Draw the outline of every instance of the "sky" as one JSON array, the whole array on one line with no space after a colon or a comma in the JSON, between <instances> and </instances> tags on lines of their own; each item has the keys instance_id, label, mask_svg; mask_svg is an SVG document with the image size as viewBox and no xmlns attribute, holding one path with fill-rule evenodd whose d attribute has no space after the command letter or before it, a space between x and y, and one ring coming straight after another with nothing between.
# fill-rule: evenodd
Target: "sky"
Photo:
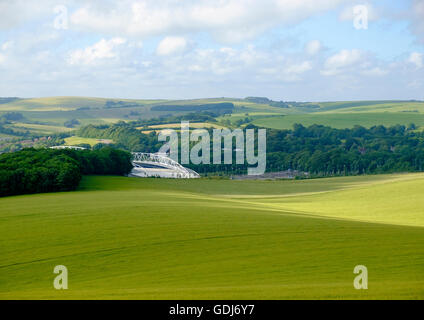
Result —
<instances>
[{"instance_id":1,"label":"sky","mask_svg":"<svg viewBox=\"0 0 424 320\"><path fill-rule=\"evenodd\" d=\"M424 100L424 0L123 0L119 1L101 0L0 0L0 96L9 97L84 96L113 98L162 99L178 99L261 96L280 101L326 101L411 99Z\"/></svg>"}]
</instances>

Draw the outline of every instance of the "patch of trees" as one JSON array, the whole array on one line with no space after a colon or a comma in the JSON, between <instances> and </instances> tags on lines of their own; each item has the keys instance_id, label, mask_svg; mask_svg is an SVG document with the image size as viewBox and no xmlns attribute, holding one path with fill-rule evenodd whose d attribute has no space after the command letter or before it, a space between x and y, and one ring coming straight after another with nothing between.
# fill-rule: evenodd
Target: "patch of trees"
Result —
<instances>
[{"instance_id":1,"label":"patch of trees","mask_svg":"<svg viewBox=\"0 0 424 320\"><path fill-rule=\"evenodd\" d=\"M21 194L72 190L76 188L81 178L81 173L77 161L63 154L54 153L48 150L38 151L31 149L27 149L19 152L3 154L0 157L0 196L18 195Z\"/></svg>"},{"instance_id":2,"label":"patch of trees","mask_svg":"<svg viewBox=\"0 0 424 320\"><path fill-rule=\"evenodd\" d=\"M73 128L81 124L80 123L77 119L70 119L72 120L68 120L64 122L64 126L68 128Z\"/></svg>"},{"instance_id":3,"label":"patch of trees","mask_svg":"<svg viewBox=\"0 0 424 320\"><path fill-rule=\"evenodd\" d=\"M20 121L25 119L25 117L21 114L23 113L15 112L8 112L0 116L1 119L3 119L7 121Z\"/></svg>"},{"instance_id":4,"label":"patch of trees","mask_svg":"<svg viewBox=\"0 0 424 320\"><path fill-rule=\"evenodd\" d=\"M30 136L30 132L28 130L24 131L16 131L10 128L3 127L0 121L0 133L7 134L5 135L10 135L20 137L28 137Z\"/></svg>"},{"instance_id":5,"label":"patch of trees","mask_svg":"<svg viewBox=\"0 0 424 320\"><path fill-rule=\"evenodd\" d=\"M135 104L131 102L121 101L108 100L105 104L105 108L109 109L110 108L124 108L137 107L141 107L144 105L139 104Z\"/></svg>"},{"instance_id":6,"label":"patch of trees","mask_svg":"<svg viewBox=\"0 0 424 320\"><path fill-rule=\"evenodd\" d=\"M191 112L212 111L220 114L227 113L231 113L234 108L234 103L209 103L211 104L191 105L162 105L154 106L150 109L153 111L184 111Z\"/></svg>"},{"instance_id":7,"label":"patch of trees","mask_svg":"<svg viewBox=\"0 0 424 320\"><path fill-rule=\"evenodd\" d=\"M164 124L177 123L182 121L199 122L218 122L215 118L219 116L218 113L207 111L202 112L197 112L189 113L182 115L178 116L174 116L170 114L168 115L164 115L160 117L156 118L142 120L138 120L131 123L134 126L148 126L153 125Z\"/></svg>"},{"instance_id":8,"label":"patch of trees","mask_svg":"<svg viewBox=\"0 0 424 320\"><path fill-rule=\"evenodd\" d=\"M281 171L289 169L308 172L313 176L348 175L424 171L424 133L416 131L414 123L408 126L398 125L390 127L379 125L368 129L361 126L356 126L350 129L336 129L319 125L314 125L307 127L297 124L290 130L283 130L267 129L267 171ZM164 143L158 142L156 133L143 134L134 127L140 124L136 122L132 124L121 123L110 126L88 126L80 129L76 134L83 137L105 139L112 139L117 142L117 146L129 151L146 152L157 152ZM200 173L208 174L212 173L241 174L246 172L248 166L235 164L223 165L188 165L193 169ZM258 127L249 124L246 129ZM236 158L234 153L233 159L235 163Z\"/></svg>"},{"instance_id":9,"label":"patch of trees","mask_svg":"<svg viewBox=\"0 0 424 320\"><path fill-rule=\"evenodd\" d=\"M0 97L0 104L4 104L18 100L20 99L16 97Z\"/></svg>"},{"instance_id":10,"label":"patch of trees","mask_svg":"<svg viewBox=\"0 0 424 320\"><path fill-rule=\"evenodd\" d=\"M265 104L276 107L283 108L289 108L290 106L287 102L281 101L274 101L269 99L265 97L248 97L244 99L244 100L249 102L261 104Z\"/></svg>"},{"instance_id":11,"label":"patch of trees","mask_svg":"<svg viewBox=\"0 0 424 320\"><path fill-rule=\"evenodd\" d=\"M268 172L289 170L296 170L310 173L311 176L325 176L371 174L402 172L413 172L424 171L424 133L414 131L415 125L411 124L407 127L398 125L392 127L376 126L368 129L357 125L351 129L336 129L319 125L315 125L308 127L296 124L292 130L267 130L267 165L266 169ZM233 163L228 165L189 165L190 168L202 174L221 174L226 175L245 174L247 170L247 165L237 165ZM245 128L257 128L253 125L249 125ZM235 152L233 152L233 161L235 161Z\"/></svg>"},{"instance_id":12,"label":"patch of trees","mask_svg":"<svg viewBox=\"0 0 424 320\"><path fill-rule=\"evenodd\" d=\"M98 126L90 125L80 128L76 133L77 136L90 138L105 139L113 139L116 147L135 152L157 152L163 143L158 141L155 133L153 132L147 135L142 133L133 126L124 122L120 122L113 125L102 125Z\"/></svg>"},{"instance_id":13,"label":"patch of trees","mask_svg":"<svg viewBox=\"0 0 424 320\"><path fill-rule=\"evenodd\" d=\"M91 151L89 150L85 150L79 151L66 149L61 151L66 155L76 160L80 166L81 174L86 175L127 175L133 168L131 161L131 154L128 152L110 147L103 147L103 148Z\"/></svg>"},{"instance_id":14,"label":"patch of trees","mask_svg":"<svg viewBox=\"0 0 424 320\"><path fill-rule=\"evenodd\" d=\"M261 104L268 104L272 101L271 100L265 97L247 97L243 100L245 100L249 102Z\"/></svg>"},{"instance_id":15,"label":"patch of trees","mask_svg":"<svg viewBox=\"0 0 424 320\"><path fill-rule=\"evenodd\" d=\"M11 121L20 121L25 119L23 115L21 113L15 112L8 112L0 116L0 133L13 136L20 137L28 137L30 134L28 130L26 131L20 131L14 130L5 126L6 125L11 123Z\"/></svg>"},{"instance_id":16,"label":"patch of trees","mask_svg":"<svg viewBox=\"0 0 424 320\"><path fill-rule=\"evenodd\" d=\"M64 150L40 149L26 149L12 153L7 153L0 155L0 196L7 196L34 193L68 191L76 189L81 179L81 175L99 174L104 175L123 175L128 173L132 170L131 155L127 152L110 148L104 148L94 151L79 151L66 149Z\"/></svg>"},{"instance_id":17,"label":"patch of trees","mask_svg":"<svg viewBox=\"0 0 424 320\"><path fill-rule=\"evenodd\" d=\"M298 124L291 130L267 130L267 168L274 171L291 169L306 171L318 176L367 174L420 171L424 171L424 133L412 131L413 125L408 127L398 125L388 128L381 126L375 126L369 129L359 126L349 129L335 129L318 125L314 125L307 128Z\"/></svg>"}]
</instances>

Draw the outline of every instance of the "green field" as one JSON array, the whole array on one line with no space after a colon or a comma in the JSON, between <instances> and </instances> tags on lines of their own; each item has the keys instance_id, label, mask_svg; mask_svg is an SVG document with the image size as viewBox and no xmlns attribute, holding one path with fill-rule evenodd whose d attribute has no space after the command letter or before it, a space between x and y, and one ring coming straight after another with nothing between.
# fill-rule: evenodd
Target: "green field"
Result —
<instances>
[{"instance_id":1,"label":"green field","mask_svg":"<svg viewBox=\"0 0 424 320\"><path fill-rule=\"evenodd\" d=\"M341 129L348 128L352 128L356 125L360 125L367 128L377 125L383 125L387 127L399 124L407 126L413 122L418 127L424 126L424 114L401 112L374 113L368 112L361 113L321 113L303 114L280 116L276 116L263 118L253 121L254 125L276 129L292 129L294 124L299 123L307 127L308 126L315 124L323 125Z\"/></svg>"},{"instance_id":2,"label":"green field","mask_svg":"<svg viewBox=\"0 0 424 320\"><path fill-rule=\"evenodd\" d=\"M0 299L273 299L424 299L424 174L406 174L351 177L290 181L261 181L140 179L119 177L85 177L77 192L20 196L0 199L0 240L1 244L0 281ZM53 267L64 264L69 269L69 290L59 292L53 288ZM353 289L353 267L361 264L367 266L369 273L369 290Z\"/></svg>"},{"instance_id":3,"label":"green field","mask_svg":"<svg viewBox=\"0 0 424 320\"><path fill-rule=\"evenodd\" d=\"M315 124L323 125L341 129L354 127L356 125L360 125L368 128L376 125L393 126L399 124L407 126L412 123L420 127L424 126L424 102L398 101L347 101L343 102L330 102L316 103L320 108L310 108L300 107L289 109L281 109L281 115L276 114L266 117L262 116L254 117L253 124L264 127L278 129L291 129L295 123L299 123L305 126L309 126Z\"/></svg>"},{"instance_id":4,"label":"green field","mask_svg":"<svg viewBox=\"0 0 424 320\"><path fill-rule=\"evenodd\" d=\"M334 112L338 113L342 112L346 112L350 113L355 112L405 112L424 113L424 102L412 101L347 101L342 102L331 102L319 103L320 107L319 112Z\"/></svg>"},{"instance_id":5,"label":"green field","mask_svg":"<svg viewBox=\"0 0 424 320\"><path fill-rule=\"evenodd\" d=\"M360 101L320 102L306 103L285 108L250 102L244 99L226 98L217 98L186 100L166 100L114 99L82 97L50 97L46 98L17 99L0 105L0 115L9 112L19 112L24 116L24 120L7 125L7 128L19 131L28 131L35 135L46 135L69 131L64 126L65 122L76 118L81 126L92 124L109 124L121 121L143 120L171 115L176 116L188 113L183 111L163 111L151 110L154 106L166 104L179 106L186 105L231 102L234 106L233 113L217 117L218 124L227 127L238 126L241 119L243 122L242 127L250 122L256 125L270 128L283 129L291 129L294 123L300 123L306 126L314 124L320 124L338 128L350 128L357 124L367 127L378 125L392 126L398 124L408 125L413 122L418 126L424 127L424 102L412 101ZM111 107L106 104L115 102L117 105Z\"/></svg>"},{"instance_id":6,"label":"green field","mask_svg":"<svg viewBox=\"0 0 424 320\"><path fill-rule=\"evenodd\" d=\"M114 143L113 142L113 140L103 139L86 138L74 136L63 139L65 140L65 145L70 146L75 146L81 144L87 144L91 146L93 146L99 143L108 144Z\"/></svg>"}]
</instances>

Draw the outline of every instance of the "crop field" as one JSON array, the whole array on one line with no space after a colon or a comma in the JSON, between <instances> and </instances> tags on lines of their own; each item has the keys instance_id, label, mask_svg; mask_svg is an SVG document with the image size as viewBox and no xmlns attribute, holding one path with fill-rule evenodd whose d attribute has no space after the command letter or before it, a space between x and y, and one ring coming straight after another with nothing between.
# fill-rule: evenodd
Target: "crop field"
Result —
<instances>
[{"instance_id":1,"label":"crop field","mask_svg":"<svg viewBox=\"0 0 424 320\"><path fill-rule=\"evenodd\" d=\"M347 112L349 113L354 112L415 112L424 113L424 102L412 101L348 101L346 102L333 102L319 103L320 107L319 112Z\"/></svg>"},{"instance_id":2,"label":"crop field","mask_svg":"<svg viewBox=\"0 0 424 320\"><path fill-rule=\"evenodd\" d=\"M22 123L15 123L13 126L14 129L18 131L30 131L37 134L45 134L47 135L53 133L67 132L72 130L71 128L67 128L63 126L45 125L40 124Z\"/></svg>"},{"instance_id":3,"label":"crop field","mask_svg":"<svg viewBox=\"0 0 424 320\"><path fill-rule=\"evenodd\" d=\"M118 177L85 177L76 192L19 196L0 199L0 240L1 244L0 281L0 299L378 299L424 299L424 174L398 174L302 180L267 181L242 181L203 179L185 180L145 179ZM53 288L55 265L65 265L69 271L69 289L61 292ZM353 286L355 265L365 265L368 269L369 290L355 290Z\"/></svg>"},{"instance_id":4,"label":"crop field","mask_svg":"<svg viewBox=\"0 0 424 320\"><path fill-rule=\"evenodd\" d=\"M102 139L86 138L74 136L63 139L65 140L65 145L72 146L78 145L81 144L87 144L91 146L93 146L99 143L108 144L114 143L113 142L113 140L107 139Z\"/></svg>"},{"instance_id":5,"label":"crop field","mask_svg":"<svg viewBox=\"0 0 424 320\"><path fill-rule=\"evenodd\" d=\"M103 108L108 100L117 100L115 99L83 97L47 97L44 98L18 99L8 103L2 104L1 110L12 111L63 111L76 110L82 108ZM122 101L130 103L149 104L162 102L166 100L135 100L121 99L118 101Z\"/></svg>"},{"instance_id":6,"label":"crop field","mask_svg":"<svg viewBox=\"0 0 424 320\"><path fill-rule=\"evenodd\" d=\"M399 124L407 126L413 122L416 126L424 126L424 114L416 113L399 112L375 113L368 112L358 113L315 113L303 114L280 116L276 116L258 119L253 121L254 125L277 129L292 129L294 124L299 123L305 126L309 126L315 124L323 125L341 129L348 128L352 128L356 125L360 125L368 128L376 125L393 126Z\"/></svg>"}]
</instances>

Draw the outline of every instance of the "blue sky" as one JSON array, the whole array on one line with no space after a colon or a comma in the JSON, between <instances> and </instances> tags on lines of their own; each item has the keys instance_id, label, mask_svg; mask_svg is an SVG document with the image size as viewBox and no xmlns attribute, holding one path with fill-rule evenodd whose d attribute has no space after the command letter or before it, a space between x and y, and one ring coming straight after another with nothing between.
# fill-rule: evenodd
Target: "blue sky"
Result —
<instances>
[{"instance_id":1,"label":"blue sky","mask_svg":"<svg viewBox=\"0 0 424 320\"><path fill-rule=\"evenodd\" d=\"M180 99L188 98L265 96L278 100L317 101L375 99L424 99L424 0L369 0L365 1L343 0L146 0L99 1L66 0L14 1L0 0L0 96L38 97L43 96L90 96L128 98L157 98Z\"/></svg>"}]
</instances>

